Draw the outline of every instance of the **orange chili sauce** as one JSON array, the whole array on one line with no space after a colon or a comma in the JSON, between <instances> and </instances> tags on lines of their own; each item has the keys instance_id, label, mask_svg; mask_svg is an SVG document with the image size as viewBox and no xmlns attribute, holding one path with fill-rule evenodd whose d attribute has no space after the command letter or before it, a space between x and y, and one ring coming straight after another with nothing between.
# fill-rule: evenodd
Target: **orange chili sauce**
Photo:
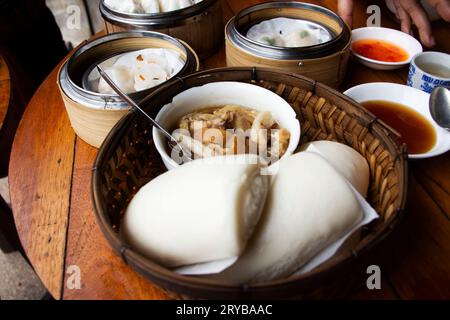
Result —
<instances>
[{"instance_id":1,"label":"orange chili sauce","mask_svg":"<svg viewBox=\"0 0 450 320\"><path fill-rule=\"evenodd\" d=\"M352 46L354 52L364 57L379 61L388 62L402 62L408 60L409 56L408 52L402 48L393 43L387 41L375 39L365 39L361 40L358 40L353 43Z\"/></svg>"}]
</instances>

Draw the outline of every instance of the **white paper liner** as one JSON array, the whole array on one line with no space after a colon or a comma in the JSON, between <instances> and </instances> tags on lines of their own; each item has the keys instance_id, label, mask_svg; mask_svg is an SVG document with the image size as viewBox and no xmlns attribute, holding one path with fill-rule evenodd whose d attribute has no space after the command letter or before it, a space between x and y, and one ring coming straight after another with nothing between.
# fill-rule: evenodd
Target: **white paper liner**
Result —
<instances>
[{"instance_id":1,"label":"white paper liner","mask_svg":"<svg viewBox=\"0 0 450 320\"><path fill-rule=\"evenodd\" d=\"M179 73L185 64L186 62L182 59L177 51L171 49L159 48L150 48L146 49L133 51L117 55L102 62L100 66L107 72L116 66L123 66L133 71L138 67L135 61L137 56L141 55L146 56L153 56L157 57L167 64L163 67L169 75L169 79ZM99 92L98 88L100 81L100 75L97 69L93 68L83 83L84 89L94 92ZM153 86L149 86L145 90L149 89ZM127 93L137 92L136 90ZM118 86L122 88L118 82Z\"/></svg>"},{"instance_id":2,"label":"white paper liner","mask_svg":"<svg viewBox=\"0 0 450 320\"><path fill-rule=\"evenodd\" d=\"M355 188L347 181L356 198L360 205L363 215L362 219L351 228L346 234L323 250L319 253L306 264L293 274L295 276L307 273L329 260L334 256L350 237L354 235L364 226L379 218L378 214ZM233 258L222 260L188 266L178 268L173 270L175 272L182 275L187 275L194 276L218 274L230 267L238 260L238 256ZM312 152L321 155L320 151L312 145L310 145L305 152Z\"/></svg>"},{"instance_id":3,"label":"white paper liner","mask_svg":"<svg viewBox=\"0 0 450 320\"><path fill-rule=\"evenodd\" d=\"M269 36L276 37L277 40L274 46L283 47L301 47L315 45L330 41L333 37L328 30L318 24L303 20L298 19L286 18L280 17L282 18L276 18L264 21L251 27L247 33L247 38L261 43L261 37ZM289 35L297 31L299 32L304 31L308 31L314 40L314 43L306 43L302 45L295 45ZM267 45L269 43L263 43Z\"/></svg>"},{"instance_id":4,"label":"white paper liner","mask_svg":"<svg viewBox=\"0 0 450 320\"><path fill-rule=\"evenodd\" d=\"M233 265L237 261L239 257L238 256L227 259L204 263L187 266L180 267L174 270L173 271L181 275L188 275L192 276L197 275L210 275L217 274L222 272Z\"/></svg>"}]
</instances>

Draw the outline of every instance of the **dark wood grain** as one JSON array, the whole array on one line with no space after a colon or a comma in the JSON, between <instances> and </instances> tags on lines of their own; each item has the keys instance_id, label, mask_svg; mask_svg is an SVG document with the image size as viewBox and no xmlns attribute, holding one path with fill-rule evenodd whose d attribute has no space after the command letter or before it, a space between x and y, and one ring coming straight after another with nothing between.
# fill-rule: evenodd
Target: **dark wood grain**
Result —
<instances>
[{"instance_id":1,"label":"dark wood grain","mask_svg":"<svg viewBox=\"0 0 450 320\"><path fill-rule=\"evenodd\" d=\"M6 116L10 100L11 91L11 87L10 76L8 68L4 59L0 55L0 129L1 131Z\"/></svg>"},{"instance_id":2,"label":"dark wood grain","mask_svg":"<svg viewBox=\"0 0 450 320\"><path fill-rule=\"evenodd\" d=\"M60 298L64 263L67 224L70 205L70 193L73 164L75 135L71 127L56 85L57 69L55 69L39 89L29 104L19 127L13 146L10 167L10 186L12 206L16 224L22 244L37 273L51 294L56 298Z\"/></svg>"},{"instance_id":3,"label":"dark wood grain","mask_svg":"<svg viewBox=\"0 0 450 320\"><path fill-rule=\"evenodd\" d=\"M125 265L112 251L97 226L90 196L91 170L97 151L77 138L72 131L56 86L56 68L31 101L15 139L10 170L11 195L15 219L23 245L33 265L44 283L55 298L74 299L166 299L167 295ZM450 299L450 154L435 158L411 163L409 198L409 208L404 222L393 235L364 258L359 272L364 273L367 266L373 264L379 265L383 273L382 290L368 291L362 283L349 298L356 299L408 299L417 298ZM352 60L342 90L358 84L377 81L405 83L407 68L392 72L373 71ZM260 0L223 0L224 20L228 20L238 11L250 5L265 2ZM449 25L439 21L433 25L438 43L436 50L450 52L450 45L448 41ZM80 266L82 289L70 290L65 284L68 279L65 270L72 265ZM366 9L370 1L356 1L354 28L364 26L367 20ZM225 66L225 53L223 49L202 64L204 69ZM383 26L400 28L383 7ZM336 10L336 0L309 1Z\"/></svg>"},{"instance_id":4,"label":"dark wood grain","mask_svg":"<svg viewBox=\"0 0 450 320\"><path fill-rule=\"evenodd\" d=\"M441 211L437 204L438 197L433 199L425 188L414 178L414 168L411 173L410 184L409 209L408 214L403 225L385 246L389 249L384 252L384 263L396 289L400 296L405 299L448 299L450 295L450 225L449 220Z\"/></svg>"}]
</instances>

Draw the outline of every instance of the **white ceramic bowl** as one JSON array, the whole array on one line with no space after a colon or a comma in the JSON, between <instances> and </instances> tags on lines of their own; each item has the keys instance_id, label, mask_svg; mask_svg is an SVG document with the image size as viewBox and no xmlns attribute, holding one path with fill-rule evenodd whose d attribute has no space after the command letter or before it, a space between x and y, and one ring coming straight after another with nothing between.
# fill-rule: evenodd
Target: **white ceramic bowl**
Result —
<instances>
[{"instance_id":1,"label":"white ceramic bowl","mask_svg":"<svg viewBox=\"0 0 450 320\"><path fill-rule=\"evenodd\" d=\"M419 41L410 35L408 34L394 29L378 27L367 27L365 28L356 29L352 31L352 41L354 42L358 40L369 39L377 39L387 41L396 44L408 52L409 56L408 60L400 62L385 62L372 59L360 55L353 51L353 53L360 63L370 68L378 70L394 70L410 64L413 57L419 53L423 52L423 48Z\"/></svg>"},{"instance_id":2,"label":"white ceramic bowl","mask_svg":"<svg viewBox=\"0 0 450 320\"><path fill-rule=\"evenodd\" d=\"M190 113L209 106L218 106L230 104L238 105L259 111L270 111L277 122L283 127L290 131L291 135L290 143L286 153L281 158L291 155L296 149L300 141L300 124L292 107L282 98L276 94L268 90L258 86L239 82L215 82L187 90L174 97L171 103L164 106L157 115L156 120L165 128L171 129L176 127L177 124L182 117ZM172 159L167 151L167 140L158 129L153 128L153 134L155 145L162 158L165 166L170 170L180 166Z\"/></svg>"},{"instance_id":3,"label":"white ceramic bowl","mask_svg":"<svg viewBox=\"0 0 450 320\"><path fill-rule=\"evenodd\" d=\"M360 103L373 100L380 100L399 103L408 107L418 112L426 118L435 129L437 140L434 148L427 153L421 154L410 154L408 158L415 159L429 158L440 155L450 150L450 133L436 124L432 118L429 109L429 103L430 95L420 90L408 86L391 83L368 83L351 88L344 93L346 95Z\"/></svg>"}]
</instances>

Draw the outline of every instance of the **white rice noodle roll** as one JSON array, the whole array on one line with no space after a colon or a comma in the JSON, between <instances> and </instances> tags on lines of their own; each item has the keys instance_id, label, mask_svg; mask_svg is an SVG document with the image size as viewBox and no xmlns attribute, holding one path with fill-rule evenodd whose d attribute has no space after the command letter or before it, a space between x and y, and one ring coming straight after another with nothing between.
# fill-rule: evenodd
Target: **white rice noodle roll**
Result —
<instances>
[{"instance_id":1,"label":"white rice noodle roll","mask_svg":"<svg viewBox=\"0 0 450 320\"><path fill-rule=\"evenodd\" d=\"M148 64L137 70L134 78L135 86L135 91L141 91L150 88L154 87L168 80L169 76L166 71L160 66L156 64Z\"/></svg>"},{"instance_id":2,"label":"white rice noodle roll","mask_svg":"<svg viewBox=\"0 0 450 320\"><path fill-rule=\"evenodd\" d=\"M180 72L184 66L184 62L176 50L157 48L151 48L122 54L107 60L101 64L103 68L109 75L113 75L113 79L125 92L130 93L145 90L161 84ZM90 81L99 81L97 92L105 94L113 94L113 91L99 75L94 69L89 77Z\"/></svg>"},{"instance_id":3,"label":"white rice noodle roll","mask_svg":"<svg viewBox=\"0 0 450 320\"><path fill-rule=\"evenodd\" d=\"M135 91L135 86L133 77L130 71L131 70L124 66L116 66L116 67L105 70L109 77L126 93L130 93ZM114 90L109 86L103 78L100 78L97 91L101 93L108 94L115 94Z\"/></svg>"}]
</instances>

